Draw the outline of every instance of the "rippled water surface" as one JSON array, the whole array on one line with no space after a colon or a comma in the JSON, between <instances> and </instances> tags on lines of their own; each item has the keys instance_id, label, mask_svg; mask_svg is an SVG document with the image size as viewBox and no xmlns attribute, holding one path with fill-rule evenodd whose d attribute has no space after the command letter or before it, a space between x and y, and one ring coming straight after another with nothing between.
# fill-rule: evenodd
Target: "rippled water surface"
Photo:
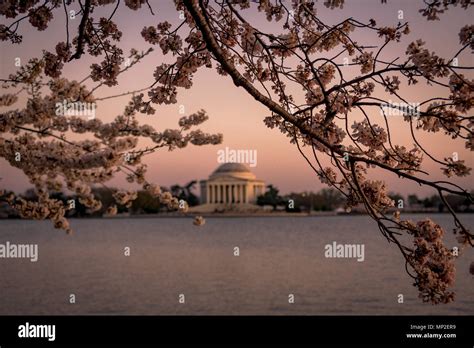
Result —
<instances>
[{"instance_id":1,"label":"rippled water surface","mask_svg":"<svg viewBox=\"0 0 474 348\"><path fill-rule=\"evenodd\" d=\"M0 243L37 243L39 247L39 260L35 263L22 259L0 259L0 314L317 314L474 314L474 278L469 273L469 265L474 259L474 252L471 248L457 260L456 301L452 304L435 306L421 302L411 280L405 271L401 255L395 246L387 243L373 222L367 216L336 216L332 217L270 217L208 218L205 226L194 227L190 219L180 218L96 219L77 219L71 221L75 234L70 236L54 229L49 221L0 220ZM329 259L324 257L324 246L333 242L365 244L365 260L359 263L354 259ZM433 215L434 219L444 227L450 227L449 215ZM470 229L474 226L474 215L461 215L462 219ZM446 238L448 246L455 246L454 238L448 234ZM295 304L288 304L288 294L295 294ZM69 304L69 294L76 295L76 304ZM404 304L397 303L397 294L404 294ZM185 294L185 305L178 302L179 294ZM124 256L124 247L130 247L131 253L129 257ZM236 245L240 250L240 256L233 256ZM424 217L418 215L411 218L419 219Z\"/></svg>"}]
</instances>

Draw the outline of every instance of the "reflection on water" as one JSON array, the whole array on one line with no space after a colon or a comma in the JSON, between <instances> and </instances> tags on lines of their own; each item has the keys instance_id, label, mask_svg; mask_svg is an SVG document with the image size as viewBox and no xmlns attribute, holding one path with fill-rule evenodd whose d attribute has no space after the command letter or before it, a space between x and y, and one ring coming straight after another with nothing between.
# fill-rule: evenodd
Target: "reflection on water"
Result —
<instances>
[{"instance_id":1,"label":"reflection on water","mask_svg":"<svg viewBox=\"0 0 474 348\"><path fill-rule=\"evenodd\" d=\"M474 251L470 248L457 262L456 300L453 304L436 306L421 303L409 277L404 270L404 261L394 245L389 245L372 221L367 216L339 216L335 217L294 217L208 218L206 225L198 228L192 225L191 219L173 218L107 219L91 219L71 220L76 234L69 236L52 228L49 222L10 220L0 221L0 243L39 243L39 259L37 263L16 259L0 259L0 314L358 314L474 314L474 278L468 271L470 262L474 260ZM365 245L365 260L324 258L324 246L333 242ZM444 227L450 227L449 215L437 215L433 218ZM471 228L474 224L474 215L462 215L465 224ZM405 304L397 304L397 294L404 294ZM288 304L288 294L295 294L295 304ZM69 304L69 294L76 295L76 304ZM179 294L185 294L185 305L178 302ZM448 246L455 246L454 238L448 235ZM130 247L131 256L124 256L124 247ZM234 256L234 247L239 247L241 256Z\"/></svg>"}]
</instances>

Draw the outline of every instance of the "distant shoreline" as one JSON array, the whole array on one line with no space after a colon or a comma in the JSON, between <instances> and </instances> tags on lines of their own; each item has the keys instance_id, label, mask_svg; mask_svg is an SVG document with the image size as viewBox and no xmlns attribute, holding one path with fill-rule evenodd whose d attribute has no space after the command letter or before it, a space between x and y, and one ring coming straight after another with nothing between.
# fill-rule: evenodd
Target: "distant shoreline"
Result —
<instances>
[{"instance_id":1,"label":"distant shoreline","mask_svg":"<svg viewBox=\"0 0 474 348\"><path fill-rule=\"evenodd\" d=\"M104 216L103 218L113 219L130 218L190 218L198 215L207 218L221 218L219 217L228 218L274 217L326 217L349 216L368 216L368 213L358 212L344 213L329 211L327 212L314 212L310 213L304 212L291 213L285 212L237 213L230 213L232 212L224 213L174 213L146 214L130 215L126 215ZM404 214L414 214L419 215L424 214L428 215L435 214L449 214L449 212L416 211L412 212L404 212ZM459 212L456 214L472 214L472 212Z\"/></svg>"},{"instance_id":2,"label":"distant shoreline","mask_svg":"<svg viewBox=\"0 0 474 348\"><path fill-rule=\"evenodd\" d=\"M205 218L232 218L273 217L325 217L348 216L368 216L368 214L363 212L352 212L348 213L344 212L328 211L299 212L292 213L281 211L275 212L261 212L251 213L239 212L201 213L195 212L189 213L165 212L154 214L119 214L111 216L97 216L67 217L68 220L83 219L135 219L158 218L192 218L196 216L202 216ZM449 212L427 211L406 211L402 213L402 214L427 215L451 214ZM32 219L25 219L18 217L0 217L0 220L28 220L39 221ZM456 214L460 214L462 215L474 213L474 212L456 212ZM387 212L387 214L391 214L393 212Z\"/></svg>"}]
</instances>

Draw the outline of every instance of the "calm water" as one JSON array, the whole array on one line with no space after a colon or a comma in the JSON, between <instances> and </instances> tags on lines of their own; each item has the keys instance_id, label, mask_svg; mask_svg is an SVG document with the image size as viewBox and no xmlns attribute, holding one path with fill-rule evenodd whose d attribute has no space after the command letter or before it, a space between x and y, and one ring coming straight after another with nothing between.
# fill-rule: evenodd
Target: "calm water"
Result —
<instances>
[{"instance_id":1,"label":"calm water","mask_svg":"<svg viewBox=\"0 0 474 348\"><path fill-rule=\"evenodd\" d=\"M339 216L333 217L207 218L207 224L199 228L193 226L190 219L175 218L103 219L71 220L76 234L68 236L52 227L50 222L7 220L0 221L0 243L37 243L39 247L39 260L35 263L22 259L0 259L0 314L470 314L474 314L474 277L469 274L469 265L474 259L474 251L470 248L457 262L456 300L453 304L434 306L420 301L409 277L405 272L402 257L393 245L389 245L369 218L364 216ZM354 259L328 259L324 257L324 246L333 242L365 244L365 262L358 262ZM434 219L446 228L450 226L449 215L434 215ZM462 215L463 220L470 229L474 226L474 215ZM178 294L185 294L186 304L178 304ZM404 293L405 304L397 304L397 296ZM76 304L69 304L70 293L76 294ZM295 294L295 304L288 304L289 293ZM127 246L131 248L131 256L124 256L124 250ZM454 238L448 235L448 245L455 246ZM233 255L235 245L240 248L240 256Z\"/></svg>"}]
</instances>

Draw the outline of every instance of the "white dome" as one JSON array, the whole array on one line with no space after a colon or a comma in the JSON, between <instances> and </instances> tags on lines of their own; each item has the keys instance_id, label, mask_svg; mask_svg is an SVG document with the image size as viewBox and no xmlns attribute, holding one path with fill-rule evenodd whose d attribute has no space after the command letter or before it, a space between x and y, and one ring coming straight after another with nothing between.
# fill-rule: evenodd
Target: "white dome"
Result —
<instances>
[{"instance_id":1,"label":"white dome","mask_svg":"<svg viewBox=\"0 0 474 348\"><path fill-rule=\"evenodd\" d=\"M221 165L210 175L209 179L214 179L220 177L230 177L242 179L255 180L256 177L250 170L246 165L239 163L226 163Z\"/></svg>"}]
</instances>

